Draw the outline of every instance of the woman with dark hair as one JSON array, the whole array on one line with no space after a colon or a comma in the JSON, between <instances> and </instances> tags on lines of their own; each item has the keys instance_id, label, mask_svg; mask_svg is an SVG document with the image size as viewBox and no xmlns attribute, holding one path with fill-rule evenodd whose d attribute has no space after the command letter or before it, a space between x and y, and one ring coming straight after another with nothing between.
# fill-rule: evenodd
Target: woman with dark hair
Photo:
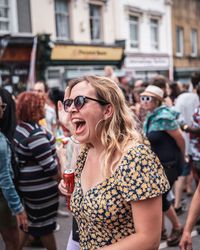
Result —
<instances>
[{"instance_id":1,"label":"woman with dark hair","mask_svg":"<svg viewBox=\"0 0 200 250\"><path fill-rule=\"evenodd\" d=\"M169 96L171 99L174 105L176 98L177 98L180 93L181 95L181 90L179 84L180 83L173 81L175 82L171 82L169 85L170 92Z\"/></svg>"},{"instance_id":2,"label":"woman with dark hair","mask_svg":"<svg viewBox=\"0 0 200 250\"><path fill-rule=\"evenodd\" d=\"M27 218L22 204L19 196L15 188L13 181L14 175L11 163L11 154L12 138L14 131L16 122L15 115L15 104L10 93L4 89L0 88L0 233L2 237L5 244L6 250L16 250L20 249L19 232L17 222L22 226L26 232L27 226Z\"/></svg>"},{"instance_id":3,"label":"woman with dark hair","mask_svg":"<svg viewBox=\"0 0 200 250\"><path fill-rule=\"evenodd\" d=\"M10 93L6 90L2 88L0 88L0 95L4 103L7 104L5 110L3 114L3 118L1 118L1 131L11 142L13 139L13 135L15 130L16 124L16 111L15 102Z\"/></svg>"},{"instance_id":4,"label":"woman with dark hair","mask_svg":"<svg viewBox=\"0 0 200 250\"><path fill-rule=\"evenodd\" d=\"M56 227L56 218L58 206L58 190L57 185L58 163L55 144L55 139L50 132L47 131L44 127L40 126L38 122L44 115L44 111L45 99L40 95L33 92L25 92L18 95L17 108L17 112L18 124L15 131L14 140L16 152L19 158L20 166L19 189L24 202L25 209L27 213L29 222L28 233L29 234L36 238L40 238L44 246L49 250L56 250L56 244L53 232ZM24 244L27 237L24 236Z\"/></svg>"}]
</instances>

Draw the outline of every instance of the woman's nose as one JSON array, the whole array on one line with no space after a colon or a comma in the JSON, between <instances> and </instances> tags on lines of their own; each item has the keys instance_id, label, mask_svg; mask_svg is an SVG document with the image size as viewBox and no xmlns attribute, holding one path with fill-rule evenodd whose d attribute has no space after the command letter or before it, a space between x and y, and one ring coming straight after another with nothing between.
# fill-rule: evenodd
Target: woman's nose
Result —
<instances>
[{"instance_id":1,"label":"woman's nose","mask_svg":"<svg viewBox=\"0 0 200 250\"><path fill-rule=\"evenodd\" d=\"M74 101L68 109L68 112L76 112L77 110L74 104Z\"/></svg>"}]
</instances>

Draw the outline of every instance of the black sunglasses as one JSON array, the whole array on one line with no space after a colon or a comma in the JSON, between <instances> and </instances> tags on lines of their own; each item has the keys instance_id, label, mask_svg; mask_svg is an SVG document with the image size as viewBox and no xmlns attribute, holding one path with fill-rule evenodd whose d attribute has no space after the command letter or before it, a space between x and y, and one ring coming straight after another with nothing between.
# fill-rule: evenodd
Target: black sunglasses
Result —
<instances>
[{"instance_id":1,"label":"black sunglasses","mask_svg":"<svg viewBox=\"0 0 200 250\"><path fill-rule=\"evenodd\" d=\"M104 100L100 100L84 96L78 96L73 99L68 99L64 100L63 105L64 105L64 109L67 113L70 107L71 107L72 103L74 103L74 107L78 110L80 110L84 105L87 101L88 100L96 101L97 102L102 105L105 105L110 104L108 102Z\"/></svg>"}]
</instances>

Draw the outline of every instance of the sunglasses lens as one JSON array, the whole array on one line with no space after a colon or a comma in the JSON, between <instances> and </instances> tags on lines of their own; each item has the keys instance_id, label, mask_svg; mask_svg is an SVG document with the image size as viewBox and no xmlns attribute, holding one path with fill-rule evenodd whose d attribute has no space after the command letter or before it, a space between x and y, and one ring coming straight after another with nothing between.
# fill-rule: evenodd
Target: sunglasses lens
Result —
<instances>
[{"instance_id":1,"label":"sunglasses lens","mask_svg":"<svg viewBox=\"0 0 200 250\"><path fill-rule=\"evenodd\" d=\"M83 106L85 103L85 98L82 96L77 96L74 100L74 105L77 110L80 110Z\"/></svg>"},{"instance_id":2,"label":"sunglasses lens","mask_svg":"<svg viewBox=\"0 0 200 250\"><path fill-rule=\"evenodd\" d=\"M72 99L66 99L64 102L64 110L67 112L70 106L72 105L73 101Z\"/></svg>"},{"instance_id":3,"label":"sunglasses lens","mask_svg":"<svg viewBox=\"0 0 200 250\"><path fill-rule=\"evenodd\" d=\"M83 96L78 96L74 99L67 99L63 102L64 108L64 109L67 113L70 107L71 107L72 103L74 103L74 107L78 110L80 110L83 106L85 103L85 97Z\"/></svg>"}]
</instances>

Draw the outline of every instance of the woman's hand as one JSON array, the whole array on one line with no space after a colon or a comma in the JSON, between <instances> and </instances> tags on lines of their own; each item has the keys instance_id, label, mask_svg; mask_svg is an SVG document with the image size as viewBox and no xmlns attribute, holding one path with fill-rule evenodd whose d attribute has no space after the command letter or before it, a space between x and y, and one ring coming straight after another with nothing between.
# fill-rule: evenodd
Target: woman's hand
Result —
<instances>
[{"instance_id":1,"label":"woman's hand","mask_svg":"<svg viewBox=\"0 0 200 250\"><path fill-rule=\"evenodd\" d=\"M59 100L57 104L58 110L58 117L59 121L63 126L67 128L68 126L67 127L68 123L68 115L64 110L63 103L60 101Z\"/></svg>"},{"instance_id":2,"label":"woman's hand","mask_svg":"<svg viewBox=\"0 0 200 250\"><path fill-rule=\"evenodd\" d=\"M62 178L58 186L58 187L61 193L66 196L71 196L71 192L70 194L67 189L67 185L65 183L63 179Z\"/></svg>"},{"instance_id":3,"label":"woman's hand","mask_svg":"<svg viewBox=\"0 0 200 250\"><path fill-rule=\"evenodd\" d=\"M28 232L28 221L27 216L25 211L23 211L17 214L16 215L18 223L18 226L19 224L22 228L24 232Z\"/></svg>"},{"instance_id":4,"label":"woman's hand","mask_svg":"<svg viewBox=\"0 0 200 250\"><path fill-rule=\"evenodd\" d=\"M190 232L186 232L184 231L180 242L179 244L180 250L192 250L192 241L191 234Z\"/></svg>"}]
</instances>

